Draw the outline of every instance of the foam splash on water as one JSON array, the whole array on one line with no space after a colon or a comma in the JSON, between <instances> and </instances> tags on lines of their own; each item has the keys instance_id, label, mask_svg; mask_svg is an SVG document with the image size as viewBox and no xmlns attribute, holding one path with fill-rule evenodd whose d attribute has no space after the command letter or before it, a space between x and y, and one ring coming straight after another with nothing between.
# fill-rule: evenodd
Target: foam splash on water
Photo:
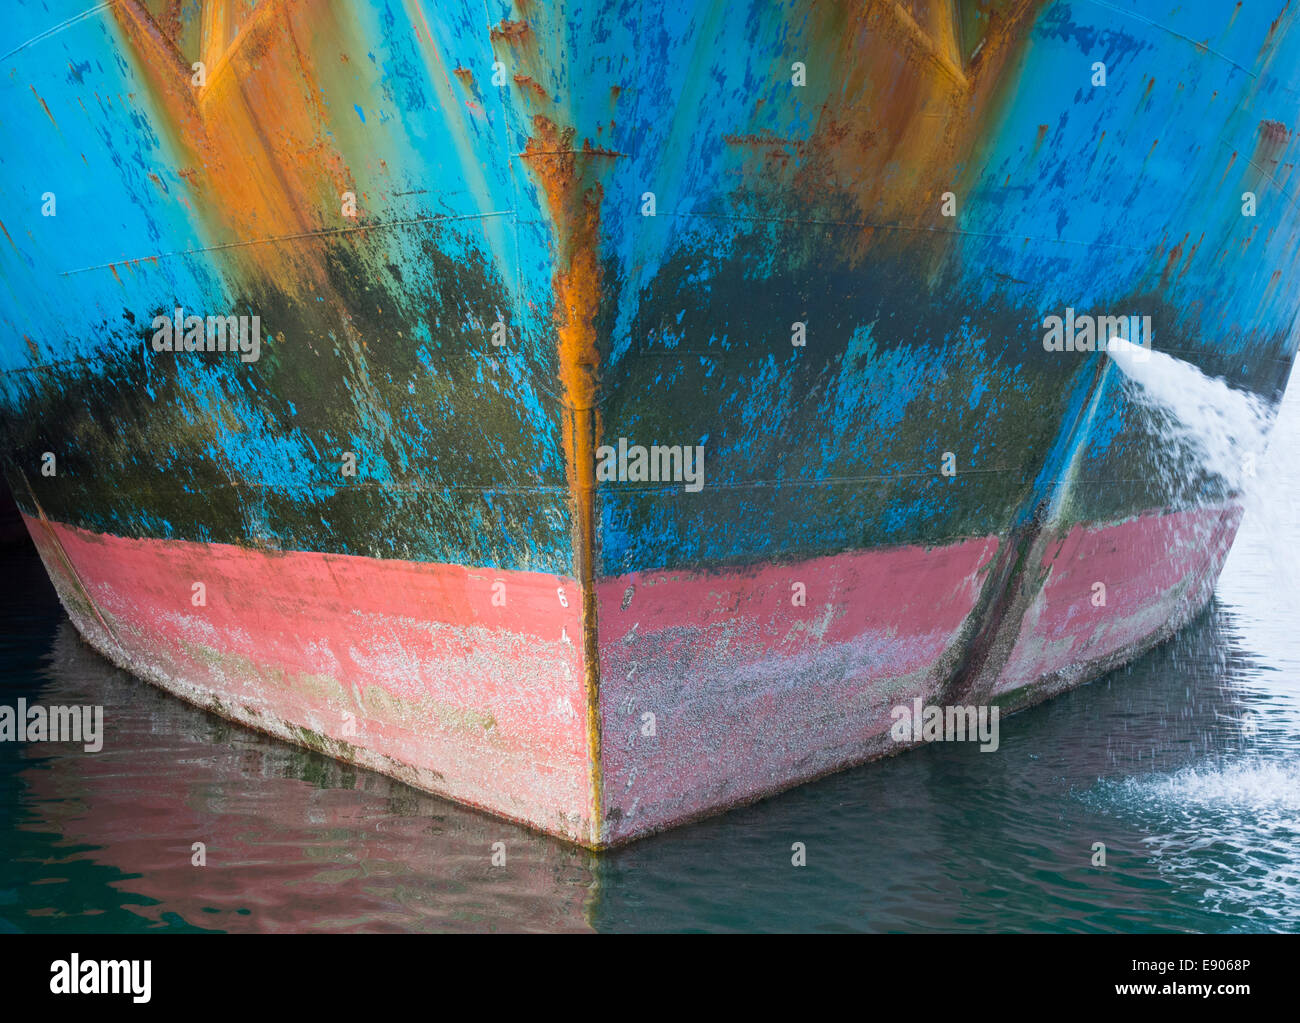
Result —
<instances>
[{"instance_id":1,"label":"foam splash on water","mask_svg":"<svg viewBox=\"0 0 1300 1023\"><path fill-rule=\"evenodd\" d=\"M1300 877L1288 852L1300 823L1300 769L1293 763L1250 757L1234 762L1188 766L1169 774L1102 782L1083 798L1093 806L1138 824L1149 863L1172 885L1195 894L1209 912L1229 914L1242 927L1267 929L1293 926L1295 889Z\"/></svg>"},{"instance_id":2,"label":"foam splash on water","mask_svg":"<svg viewBox=\"0 0 1300 1023\"><path fill-rule=\"evenodd\" d=\"M1128 778L1118 782L1103 784L1102 788L1113 800L1130 805L1145 805L1167 810L1171 808L1270 811L1286 814L1300 811L1300 768L1292 764L1264 761L1245 760L1220 766L1204 765L1186 767L1167 775L1141 778Z\"/></svg>"},{"instance_id":3,"label":"foam splash on water","mask_svg":"<svg viewBox=\"0 0 1300 1023\"><path fill-rule=\"evenodd\" d=\"M1233 608L1235 623L1258 659L1268 662L1280 673L1275 682L1300 695L1300 648L1296 643L1296 608L1300 603L1300 457L1300 372L1293 371L1291 384L1272 424L1268 451L1259 466L1257 478L1249 480L1244 499L1245 516L1216 591L1221 602Z\"/></svg>"},{"instance_id":4,"label":"foam splash on water","mask_svg":"<svg viewBox=\"0 0 1300 1023\"><path fill-rule=\"evenodd\" d=\"M1158 418L1163 439L1172 445L1174 458L1169 468L1171 477L1186 474L1185 462L1223 480L1232 492L1242 492L1257 475L1256 464L1263 457L1272 416L1269 406L1257 396L1231 387L1223 380L1206 376L1197 367L1167 354L1134 345L1121 338L1110 339L1107 353L1124 375L1131 398Z\"/></svg>"}]
</instances>

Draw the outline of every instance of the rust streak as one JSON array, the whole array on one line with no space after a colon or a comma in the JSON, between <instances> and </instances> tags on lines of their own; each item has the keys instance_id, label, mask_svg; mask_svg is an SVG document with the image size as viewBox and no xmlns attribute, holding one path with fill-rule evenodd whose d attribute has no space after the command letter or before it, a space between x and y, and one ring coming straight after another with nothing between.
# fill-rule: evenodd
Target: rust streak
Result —
<instances>
[{"instance_id":1,"label":"rust streak","mask_svg":"<svg viewBox=\"0 0 1300 1023\"><path fill-rule=\"evenodd\" d=\"M536 97L543 100L548 98L544 88L528 75L516 74L513 77L514 82L521 88L526 90Z\"/></svg>"},{"instance_id":2,"label":"rust streak","mask_svg":"<svg viewBox=\"0 0 1300 1023\"><path fill-rule=\"evenodd\" d=\"M45 113L52 123L57 127L57 123L43 98L35 90L34 86L30 86L31 90L40 103Z\"/></svg>"},{"instance_id":3,"label":"rust streak","mask_svg":"<svg viewBox=\"0 0 1300 1023\"><path fill-rule=\"evenodd\" d=\"M490 30L490 39L494 41L503 40L514 42L522 40L531 34L531 30L528 24L522 21L512 21L508 19L504 19Z\"/></svg>"},{"instance_id":4,"label":"rust streak","mask_svg":"<svg viewBox=\"0 0 1300 1023\"><path fill-rule=\"evenodd\" d=\"M592 788L591 828L593 840L599 842L601 801L598 656L594 580L594 507L595 445L599 430L596 396L600 364L596 319L602 287L598 250L602 187L586 177L576 157L591 154L589 147L577 152L573 149L574 129L560 129L549 118L537 115L524 153L546 196L558 247L553 283L559 378L567 404L563 426L563 441L573 517L572 535L575 573L582 588L584 665ZM593 163L584 159L583 170Z\"/></svg>"}]
</instances>

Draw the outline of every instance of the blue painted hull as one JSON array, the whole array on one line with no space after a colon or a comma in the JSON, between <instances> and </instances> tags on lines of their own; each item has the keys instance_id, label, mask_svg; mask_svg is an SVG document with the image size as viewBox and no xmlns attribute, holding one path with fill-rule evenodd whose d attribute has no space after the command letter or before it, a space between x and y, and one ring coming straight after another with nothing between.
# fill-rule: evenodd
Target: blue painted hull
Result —
<instances>
[{"instance_id":1,"label":"blue painted hull","mask_svg":"<svg viewBox=\"0 0 1300 1023\"><path fill-rule=\"evenodd\" d=\"M1181 589L1151 590L1155 618L1111 650L1016 659L1052 541L1149 517L1208 514L1212 533L1230 544L1238 495L1229 481L1169 474L1160 436L1103 353L1047 351L1043 323L1066 310L1149 319L1151 345L1276 405L1295 356L1300 218L1290 195L1300 48L1295 12L1282 3L1164 7L1150 3L590 3L561 13L529 3L324 2L205 3L129 0L87 12L64 1L18 4L9 19L0 164L0 393L6 476L25 515L106 536L545 573L579 583L591 763L603 764L602 663L609 660L600 593L640 573L745 574L866 552L949 550L991 537L999 552L978 568L978 595L925 684L952 699L994 699L1013 664L1035 665L1013 688L1028 703L1149 646L1207 597L1225 547L1171 567L1166 550L1137 551L1134 580L1177 575ZM259 317L263 346L256 362L217 352L157 352L156 323L176 313ZM706 451L703 487L597 476L598 450L620 440ZM783 766L721 794L694 796L629 829L637 834L880 752L847 747L812 767ZM622 833L600 820L613 805L595 782L594 844ZM660 683L670 688L709 669L695 663ZM737 664L753 665L769 647L755 639Z\"/></svg>"}]
</instances>

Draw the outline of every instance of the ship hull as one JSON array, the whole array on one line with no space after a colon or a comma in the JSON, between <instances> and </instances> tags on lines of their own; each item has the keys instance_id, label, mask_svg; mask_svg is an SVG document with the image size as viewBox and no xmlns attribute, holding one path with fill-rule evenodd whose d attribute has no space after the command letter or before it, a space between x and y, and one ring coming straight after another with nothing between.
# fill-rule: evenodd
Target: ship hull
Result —
<instances>
[{"instance_id":1,"label":"ship hull","mask_svg":"<svg viewBox=\"0 0 1300 1023\"><path fill-rule=\"evenodd\" d=\"M1300 223L1287 190L1298 143L1287 121L1300 83L1300 28L1286 3L1220 10L1048 2L597 2L572 12L525 3L398 2L122 0L87 12L67 2L17 4L10 28L0 242L0 399L5 477L72 621L92 646L129 671L216 713L593 849L619 844L924 741L890 728L900 706L1018 709L1095 677L1167 637L1207 603L1241 515L1241 481L1189 464L1100 342L1116 329L1275 408L1295 357ZM692 472L641 473L623 455L657 447L696 454ZM234 351L203 347L204 320L232 317L259 345Z\"/></svg>"},{"instance_id":2,"label":"ship hull","mask_svg":"<svg viewBox=\"0 0 1300 1023\"><path fill-rule=\"evenodd\" d=\"M536 828L588 843L594 837L579 607L562 608L556 594L578 592L573 579L448 565L296 552L267 552L235 546L120 538L30 518L28 528L77 630L116 665L224 717ZM495 606L493 584L504 586L506 600Z\"/></svg>"},{"instance_id":3,"label":"ship hull","mask_svg":"<svg viewBox=\"0 0 1300 1023\"><path fill-rule=\"evenodd\" d=\"M723 572L648 572L601 580L598 586L601 757L592 759L580 603L574 579L456 566L114 537L32 517L25 521L63 603L80 634L116 665L220 716L593 849L612 846L764 797L845 767L901 752L918 743L891 735L895 707L974 700L1010 712L1039 702L1124 661L1166 637L1204 608L1235 533L1239 510L1217 508L1167 515L1149 514L1106 527L1076 527L1039 545L1041 587L987 691L953 693L952 678L984 619L978 602L999 545L994 537L937 548L905 548L839 555L801 564ZM1095 605L1093 584L1097 575L1112 581L1106 606ZM807 601L791 604L791 580L808 579ZM203 582L203 604L195 605L191 579Z\"/></svg>"}]
</instances>

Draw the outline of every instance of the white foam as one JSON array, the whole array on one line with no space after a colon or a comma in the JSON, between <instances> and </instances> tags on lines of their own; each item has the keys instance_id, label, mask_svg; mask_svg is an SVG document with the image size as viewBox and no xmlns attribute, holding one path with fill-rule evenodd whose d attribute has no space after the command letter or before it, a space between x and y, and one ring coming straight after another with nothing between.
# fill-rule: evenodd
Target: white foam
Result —
<instances>
[{"instance_id":1,"label":"white foam","mask_svg":"<svg viewBox=\"0 0 1300 1023\"><path fill-rule=\"evenodd\" d=\"M1156 805L1168 809L1183 807L1292 811L1300 810L1300 769L1293 765L1273 762L1243 761L1231 765L1187 767L1165 776L1126 779L1115 788L1131 801Z\"/></svg>"},{"instance_id":2,"label":"white foam","mask_svg":"<svg viewBox=\"0 0 1300 1023\"><path fill-rule=\"evenodd\" d=\"M1249 481L1257 477L1256 464L1264 455L1272 416L1269 406L1254 394L1235 389L1220 379L1207 376L1196 367L1163 352L1140 348L1119 337L1110 340L1106 351L1123 374L1131 399L1158 414L1164 439L1171 445L1170 473L1186 473L1188 458L1194 466L1223 479L1234 493L1245 489Z\"/></svg>"}]
</instances>

